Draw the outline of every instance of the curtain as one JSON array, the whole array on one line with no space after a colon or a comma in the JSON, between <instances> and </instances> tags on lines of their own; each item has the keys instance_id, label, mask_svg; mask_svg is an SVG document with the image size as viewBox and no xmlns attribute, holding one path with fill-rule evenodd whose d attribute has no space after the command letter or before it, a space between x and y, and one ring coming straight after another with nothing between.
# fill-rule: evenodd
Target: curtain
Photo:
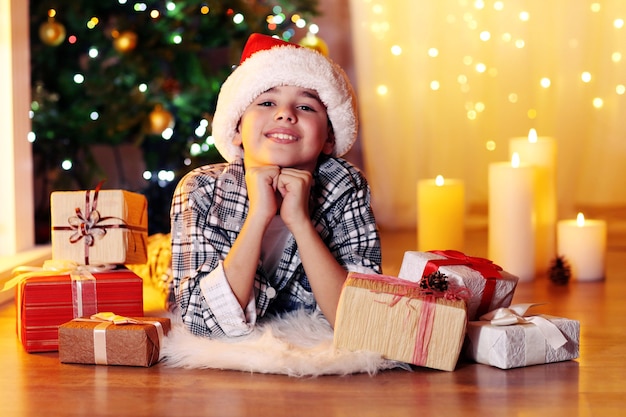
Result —
<instances>
[{"instance_id":1,"label":"curtain","mask_svg":"<svg viewBox=\"0 0 626 417\"><path fill-rule=\"evenodd\" d=\"M466 209L486 207L488 203L488 167L490 163L509 160L508 142L511 138L527 136L532 127L539 136L553 137L557 143L556 179L559 217L569 216L584 206L626 206L626 24L626 0L591 1L578 0L525 1L415 0L350 0L351 30L360 113L363 164L372 188L373 205L379 224L387 230L416 227L416 185L419 180L441 175L464 181Z\"/></svg>"}]
</instances>

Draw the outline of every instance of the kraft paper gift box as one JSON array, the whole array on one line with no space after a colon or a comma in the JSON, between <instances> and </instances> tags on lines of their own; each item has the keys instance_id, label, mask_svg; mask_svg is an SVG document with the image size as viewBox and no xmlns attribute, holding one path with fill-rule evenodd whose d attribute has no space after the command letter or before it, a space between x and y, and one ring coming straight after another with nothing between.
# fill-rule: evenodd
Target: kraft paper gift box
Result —
<instances>
[{"instance_id":1,"label":"kraft paper gift box","mask_svg":"<svg viewBox=\"0 0 626 417\"><path fill-rule=\"evenodd\" d=\"M120 190L100 190L100 183L95 190L79 191L59 191L51 193L51 224L52 258L56 260L70 260L82 264L144 264L147 259L147 198L141 194Z\"/></svg>"},{"instance_id":2,"label":"kraft paper gift box","mask_svg":"<svg viewBox=\"0 0 626 417\"><path fill-rule=\"evenodd\" d=\"M535 304L521 304L505 308L497 309L481 317L480 321L469 322L467 329L467 341L464 351L465 356L476 362L493 366L498 368L505 369L557 362L575 359L579 357L579 345L580 325L578 321L544 314L531 316L526 316L526 311Z\"/></svg>"},{"instance_id":3,"label":"kraft paper gift box","mask_svg":"<svg viewBox=\"0 0 626 417\"><path fill-rule=\"evenodd\" d=\"M65 272L48 271L32 272L18 282L16 289L16 312L18 336L27 353L58 351L58 326L77 317L102 311L115 311L128 316L143 316L143 280L133 272L119 265L116 269L104 272Z\"/></svg>"},{"instance_id":4,"label":"kraft paper gift box","mask_svg":"<svg viewBox=\"0 0 626 417\"><path fill-rule=\"evenodd\" d=\"M437 271L447 276L450 281L465 287L470 291L470 297L467 301L467 313L469 321L475 321L482 315L496 308L510 306L518 281L518 277L505 271L500 267L489 260L483 258L468 256L460 252L451 250L426 252L416 251L409 251L405 252L398 277L407 280L417 282L425 276Z\"/></svg>"},{"instance_id":5,"label":"kraft paper gift box","mask_svg":"<svg viewBox=\"0 0 626 417\"><path fill-rule=\"evenodd\" d=\"M362 274L352 272L348 276L341 293L335 325L334 338L334 347L355 351L363 350L376 352L388 359L440 370L453 371L456 366L464 340L467 317L465 304L463 300L441 294L435 296L420 288L419 284L384 275Z\"/></svg>"},{"instance_id":6,"label":"kraft paper gift box","mask_svg":"<svg viewBox=\"0 0 626 417\"><path fill-rule=\"evenodd\" d=\"M104 365L119 365L149 367L159 361L163 338L170 330L170 319L154 317L126 317L106 312L94 315L89 318L78 318L65 323L59 327L59 360L63 363L70 363Z\"/></svg>"}]
</instances>

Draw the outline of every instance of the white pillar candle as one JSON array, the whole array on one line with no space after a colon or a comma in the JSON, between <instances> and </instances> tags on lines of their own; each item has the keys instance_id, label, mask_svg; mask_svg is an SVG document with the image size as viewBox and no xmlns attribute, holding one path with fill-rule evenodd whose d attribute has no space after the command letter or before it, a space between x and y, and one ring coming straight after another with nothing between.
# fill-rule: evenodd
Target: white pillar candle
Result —
<instances>
[{"instance_id":1,"label":"white pillar candle","mask_svg":"<svg viewBox=\"0 0 626 417\"><path fill-rule=\"evenodd\" d=\"M453 179L445 179L440 175L433 179L418 180L417 193L417 211L418 251L454 249L464 251L465 206L465 197L464 184L461 180Z\"/></svg>"},{"instance_id":2,"label":"white pillar candle","mask_svg":"<svg viewBox=\"0 0 626 417\"><path fill-rule=\"evenodd\" d=\"M535 166L520 163L518 154L514 154L511 162L493 163L489 165L489 193L488 200L489 208L488 231L488 258L507 271L517 276L520 281L530 281L535 277Z\"/></svg>"},{"instance_id":3,"label":"white pillar candle","mask_svg":"<svg viewBox=\"0 0 626 417\"><path fill-rule=\"evenodd\" d=\"M558 255L563 257L567 261L571 268L572 278L578 281L591 281L600 280L605 277L606 240L607 230L606 222L602 220L595 220L585 219L583 214L579 213L576 220L562 220L558 222Z\"/></svg>"},{"instance_id":4,"label":"white pillar candle","mask_svg":"<svg viewBox=\"0 0 626 417\"><path fill-rule=\"evenodd\" d=\"M534 165L536 169L536 192L535 197L536 211L535 262L536 271L545 274L556 254L556 232L557 210L556 181L556 141L550 137L538 137L535 129L531 129L527 137L516 137L511 139L509 145L510 157L514 153L518 153L521 163Z\"/></svg>"}]
</instances>

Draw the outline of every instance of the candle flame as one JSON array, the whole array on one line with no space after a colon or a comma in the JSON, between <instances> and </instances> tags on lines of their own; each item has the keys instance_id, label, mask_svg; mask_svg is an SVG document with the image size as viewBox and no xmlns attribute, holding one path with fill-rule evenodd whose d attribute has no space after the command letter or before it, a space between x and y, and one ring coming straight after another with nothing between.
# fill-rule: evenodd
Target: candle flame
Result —
<instances>
[{"instance_id":1,"label":"candle flame","mask_svg":"<svg viewBox=\"0 0 626 417\"><path fill-rule=\"evenodd\" d=\"M515 152L512 154L511 163L512 167L515 168L519 168L520 164L520 158L519 153Z\"/></svg>"},{"instance_id":2,"label":"candle flame","mask_svg":"<svg viewBox=\"0 0 626 417\"><path fill-rule=\"evenodd\" d=\"M531 143L536 143L538 139L536 130L533 128L531 128L528 135L528 141Z\"/></svg>"},{"instance_id":3,"label":"candle flame","mask_svg":"<svg viewBox=\"0 0 626 417\"><path fill-rule=\"evenodd\" d=\"M582 212L579 212L577 215L577 220L576 220L578 228L579 227L583 227L585 223L585 218Z\"/></svg>"},{"instance_id":4,"label":"candle flame","mask_svg":"<svg viewBox=\"0 0 626 417\"><path fill-rule=\"evenodd\" d=\"M437 175L435 180L435 184L438 186L443 186L444 184L444 177L441 175Z\"/></svg>"}]
</instances>

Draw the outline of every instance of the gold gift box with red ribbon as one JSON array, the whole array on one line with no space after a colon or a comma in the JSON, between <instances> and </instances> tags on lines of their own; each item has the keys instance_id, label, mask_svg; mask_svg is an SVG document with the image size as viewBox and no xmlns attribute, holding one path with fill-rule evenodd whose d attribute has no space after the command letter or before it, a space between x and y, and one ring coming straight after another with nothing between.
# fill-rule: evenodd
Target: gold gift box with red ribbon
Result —
<instances>
[{"instance_id":1,"label":"gold gift box with red ribbon","mask_svg":"<svg viewBox=\"0 0 626 417\"><path fill-rule=\"evenodd\" d=\"M455 369L461 350L465 335L467 316L464 298L466 294L461 287L444 292L435 292L423 289L420 284L385 275L350 273L345 281L339 301L334 333L334 344L336 348L354 351L369 351L379 353L383 358L440 370L451 371Z\"/></svg>"},{"instance_id":2,"label":"gold gift box with red ribbon","mask_svg":"<svg viewBox=\"0 0 626 417\"><path fill-rule=\"evenodd\" d=\"M59 360L63 363L69 363L103 365L117 365L149 367L158 362L164 337L169 332L171 324L169 318L151 317L128 317L120 316L110 312L95 314L88 318L78 318L59 326Z\"/></svg>"},{"instance_id":3,"label":"gold gift box with red ribbon","mask_svg":"<svg viewBox=\"0 0 626 417\"><path fill-rule=\"evenodd\" d=\"M476 320L482 315L497 308L510 306L518 281L518 277L506 271L488 259L470 256L456 250L438 250L425 252L419 251L409 251L405 252L398 277L413 282L418 282L424 277L437 271L446 276L451 283L467 288L470 296L467 302L467 312L469 321Z\"/></svg>"},{"instance_id":4,"label":"gold gift box with red ribbon","mask_svg":"<svg viewBox=\"0 0 626 417\"><path fill-rule=\"evenodd\" d=\"M148 213L147 200L144 195L123 190L101 190L101 182L94 190L80 191L56 191L51 194L51 224L52 258L56 260L69 260L86 265L109 264L144 264L147 260L147 237L148 233L147 222Z\"/></svg>"}]
</instances>

